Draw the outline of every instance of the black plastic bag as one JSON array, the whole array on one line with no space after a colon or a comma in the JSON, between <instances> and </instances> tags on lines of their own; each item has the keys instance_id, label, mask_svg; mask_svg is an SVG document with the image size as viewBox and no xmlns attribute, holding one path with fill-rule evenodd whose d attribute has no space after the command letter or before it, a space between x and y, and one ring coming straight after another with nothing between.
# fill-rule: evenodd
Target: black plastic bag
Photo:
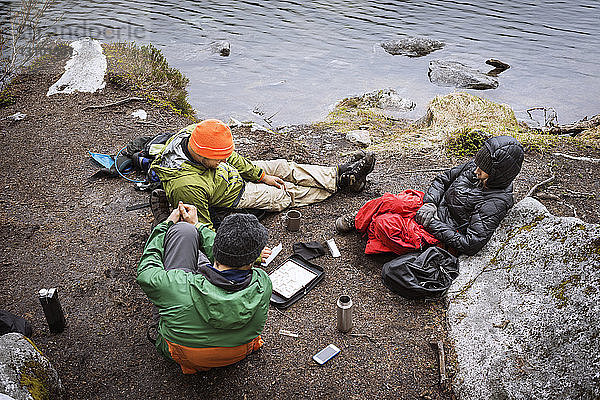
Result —
<instances>
[{"instance_id":1,"label":"black plastic bag","mask_svg":"<svg viewBox=\"0 0 600 400\"><path fill-rule=\"evenodd\" d=\"M0 310L0 336L8 333L15 332L23 334L24 336L31 337L32 333L32 329L30 324L25 319L3 310Z\"/></svg>"},{"instance_id":2,"label":"black plastic bag","mask_svg":"<svg viewBox=\"0 0 600 400\"><path fill-rule=\"evenodd\" d=\"M402 255L383 265L382 276L385 286L394 292L408 299L419 299L429 297L441 297L446 293L452 282L458 276L459 270L458 259L443 249L436 247L431 247L422 252L415 252Z\"/></svg>"}]
</instances>

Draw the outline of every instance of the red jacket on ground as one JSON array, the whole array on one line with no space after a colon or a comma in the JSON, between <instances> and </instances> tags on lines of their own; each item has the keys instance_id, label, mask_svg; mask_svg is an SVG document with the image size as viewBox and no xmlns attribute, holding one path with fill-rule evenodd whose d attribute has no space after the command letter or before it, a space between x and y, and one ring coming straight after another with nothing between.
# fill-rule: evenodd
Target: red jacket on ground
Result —
<instances>
[{"instance_id":1,"label":"red jacket on ground","mask_svg":"<svg viewBox=\"0 0 600 400\"><path fill-rule=\"evenodd\" d=\"M365 250L365 254L371 254L391 252L398 254L402 254L417 250L427 245L436 245L440 242L422 227L414 221L414 216L423 203L424 192L408 189L396 195L386 192L382 197L368 201L359 211L355 219L355 226L358 231L369 236Z\"/></svg>"}]
</instances>

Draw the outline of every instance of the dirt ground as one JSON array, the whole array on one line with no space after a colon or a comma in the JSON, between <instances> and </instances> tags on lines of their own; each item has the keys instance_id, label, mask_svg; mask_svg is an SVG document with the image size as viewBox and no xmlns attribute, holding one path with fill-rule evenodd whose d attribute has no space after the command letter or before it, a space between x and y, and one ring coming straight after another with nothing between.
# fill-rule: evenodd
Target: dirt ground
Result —
<instances>
[{"instance_id":1,"label":"dirt ground","mask_svg":"<svg viewBox=\"0 0 600 400\"><path fill-rule=\"evenodd\" d=\"M425 190L437 173L409 171L449 167L463 161L416 150L411 153L380 152L366 190L359 194L336 194L325 202L300 209L304 216L300 232L291 233L282 229L279 214L270 215L263 221L270 231L272 247L282 241L284 249L272 267L292 253L292 243L335 238L343 257L324 256L316 260L326 271L324 280L297 304L282 312L271 307L263 336L266 346L238 364L190 376L183 375L177 366L161 358L146 338L146 329L151 319L151 304L135 282L136 266L152 222L149 208L127 212L124 207L148 201L148 193L135 191L133 185L121 179L87 180L96 171L87 152L114 153L135 137L177 130L189 123L181 117L143 102L131 102L120 106L83 110L86 106L110 103L133 94L110 86L97 94L58 95L49 98L44 94L61 73L61 63L50 63L23 77L15 84L17 103L0 110L0 262L0 308L28 318L34 327L33 341L49 357L62 379L66 399L273 399L452 399L452 392L439 389L436 354L429 342L443 340L450 352L449 371L454 374L452 346L447 340L444 301L409 301L389 292L380 281L381 264L391 257L368 257L363 254L365 242L358 234L336 235L332 226L337 216L357 209L368 200L387 192L398 192L406 188ZM598 164L564 159L553 151L600 158L598 149L569 143L543 153L527 152L523 170L515 182L516 201L521 200L531 187L555 173L555 181L538 192L542 202L555 214L579 217L588 222L600 223ZM233 130L239 152L253 159L285 158L296 161L334 165L355 148L341 134L309 125L282 128L275 134L240 128ZM36 291L57 286L68 323L66 330L57 336L49 333ZM340 294L350 294L355 305L353 336L337 332L335 302ZM314 363L310 356L332 342L342 353L322 367ZM129 114L138 107L148 111L147 123L136 122ZM23 121L11 121L5 118L19 111L28 114ZM300 334L298 338L279 335L280 328Z\"/></svg>"}]
</instances>

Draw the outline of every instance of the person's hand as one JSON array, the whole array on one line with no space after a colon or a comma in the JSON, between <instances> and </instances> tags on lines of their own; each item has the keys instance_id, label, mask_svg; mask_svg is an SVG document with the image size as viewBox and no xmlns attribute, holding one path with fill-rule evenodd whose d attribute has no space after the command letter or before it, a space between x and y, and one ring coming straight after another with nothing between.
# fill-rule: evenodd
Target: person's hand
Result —
<instances>
[{"instance_id":1,"label":"person's hand","mask_svg":"<svg viewBox=\"0 0 600 400\"><path fill-rule=\"evenodd\" d=\"M261 262L265 262L267 258L271 255L272 251L269 247L266 247L262 250L261 255Z\"/></svg>"},{"instance_id":2,"label":"person's hand","mask_svg":"<svg viewBox=\"0 0 600 400\"><path fill-rule=\"evenodd\" d=\"M180 213L181 217L182 220L186 222L194 225L198 222L197 209L195 206L186 204L180 201L178 204L178 209Z\"/></svg>"},{"instance_id":3,"label":"person's hand","mask_svg":"<svg viewBox=\"0 0 600 400\"><path fill-rule=\"evenodd\" d=\"M266 174L263 178L261 182L275 187L280 188L284 187L284 180L279 177Z\"/></svg>"},{"instance_id":4,"label":"person's hand","mask_svg":"<svg viewBox=\"0 0 600 400\"><path fill-rule=\"evenodd\" d=\"M415 221L419 224L425 227L429 227L428 226L436 215L437 213L437 208L435 204L431 203L425 203L420 207L415 216Z\"/></svg>"},{"instance_id":5,"label":"person's hand","mask_svg":"<svg viewBox=\"0 0 600 400\"><path fill-rule=\"evenodd\" d=\"M167 221L171 221L174 223L180 222L179 221L181 216L179 208L174 208L171 213L167 219Z\"/></svg>"}]
</instances>

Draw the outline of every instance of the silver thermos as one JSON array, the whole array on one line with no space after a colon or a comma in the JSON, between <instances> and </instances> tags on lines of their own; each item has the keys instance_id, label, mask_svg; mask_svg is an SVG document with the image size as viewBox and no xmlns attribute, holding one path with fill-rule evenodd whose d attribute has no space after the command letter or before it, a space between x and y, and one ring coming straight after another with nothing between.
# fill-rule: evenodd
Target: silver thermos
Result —
<instances>
[{"instance_id":1,"label":"silver thermos","mask_svg":"<svg viewBox=\"0 0 600 400\"><path fill-rule=\"evenodd\" d=\"M337 329L341 332L349 332L352 328L352 310L353 304L351 298L347 295L341 295L337 301Z\"/></svg>"}]
</instances>

